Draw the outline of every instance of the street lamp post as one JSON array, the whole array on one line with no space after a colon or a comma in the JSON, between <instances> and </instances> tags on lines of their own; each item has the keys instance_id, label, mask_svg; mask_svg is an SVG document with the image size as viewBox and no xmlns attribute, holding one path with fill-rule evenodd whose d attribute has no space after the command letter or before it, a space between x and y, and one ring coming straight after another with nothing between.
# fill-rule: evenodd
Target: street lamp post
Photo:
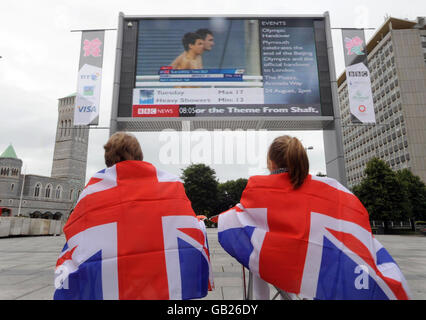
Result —
<instances>
[{"instance_id":1,"label":"street lamp post","mask_svg":"<svg viewBox=\"0 0 426 320\"><path fill-rule=\"evenodd\" d=\"M23 180L21 188L20 198L18 212L18 216L22 215L21 214L22 201L23 195L24 186L25 182L26 172L26 165L24 168Z\"/></svg>"}]
</instances>

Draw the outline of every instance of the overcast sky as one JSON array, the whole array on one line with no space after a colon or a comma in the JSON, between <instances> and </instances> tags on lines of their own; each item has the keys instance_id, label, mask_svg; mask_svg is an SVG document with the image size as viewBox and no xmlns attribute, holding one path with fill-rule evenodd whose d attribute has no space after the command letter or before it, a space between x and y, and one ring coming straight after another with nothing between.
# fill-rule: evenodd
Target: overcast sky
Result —
<instances>
[{"instance_id":1,"label":"overcast sky","mask_svg":"<svg viewBox=\"0 0 426 320\"><path fill-rule=\"evenodd\" d=\"M127 15L240 15L247 14L270 15L305 14L322 14L326 11L330 12L332 27L351 27L378 28L383 24L386 14L397 18L414 20L418 16L426 16L426 4L425 0L396 1L357 1L352 3L341 1L221 0L210 1L198 0L112 1L106 0L98 1L24 0L16 1L2 0L2 8L0 12L0 97L0 154L12 143L19 158L23 160L26 173L50 176L51 170L57 120L57 99L76 92L81 34L69 30L84 29L117 28L119 11ZM173 148L175 142L181 143L186 137L179 135L171 136L166 133L137 133L146 161L170 172L180 175L181 171L190 162L204 162L214 168L220 181L225 181L265 173L266 163L265 149L275 137L285 132L275 132L252 134L242 132L239 138L247 141L244 150L234 150L234 158L230 157L226 145L211 148L210 155L205 146L219 140L220 136L209 133L192 135L192 149L185 154L181 147L179 156ZM108 127L110 117L117 31L106 31L99 127ZM311 173L325 172L325 166L322 131L308 132L288 132L300 138L306 147L315 147L309 153ZM104 167L103 146L109 135L109 130L97 129L90 132L87 178ZM341 74L344 68L343 53L340 30L332 30L337 75ZM375 31L366 31L367 41ZM188 158L188 152L193 158Z\"/></svg>"}]
</instances>

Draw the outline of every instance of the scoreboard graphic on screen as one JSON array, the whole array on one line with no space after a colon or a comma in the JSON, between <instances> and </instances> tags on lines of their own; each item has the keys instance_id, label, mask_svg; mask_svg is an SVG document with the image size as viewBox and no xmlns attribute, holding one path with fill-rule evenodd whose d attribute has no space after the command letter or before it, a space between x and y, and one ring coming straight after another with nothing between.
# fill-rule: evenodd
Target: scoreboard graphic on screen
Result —
<instances>
[{"instance_id":1,"label":"scoreboard graphic on screen","mask_svg":"<svg viewBox=\"0 0 426 320\"><path fill-rule=\"evenodd\" d=\"M120 15L118 46L121 50L116 63L116 83L114 89L115 102L113 113L121 129L126 129L126 124L133 122L133 130L138 130L137 122L158 121L158 131L177 121L209 121L216 124L208 128L222 128L225 120L228 126L236 121L249 120L259 130L261 121L295 121L302 124L301 128L321 129L333 119L333 110L324 16L280 17L140 17Z\"/></svg>"}]
</instances>

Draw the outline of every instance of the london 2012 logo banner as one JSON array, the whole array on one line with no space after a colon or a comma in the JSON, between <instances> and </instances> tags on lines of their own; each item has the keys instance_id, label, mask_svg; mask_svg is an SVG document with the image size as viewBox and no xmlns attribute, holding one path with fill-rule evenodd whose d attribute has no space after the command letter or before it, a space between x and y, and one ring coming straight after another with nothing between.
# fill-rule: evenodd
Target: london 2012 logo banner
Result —
<instances>
[{"instance_id":1,"label":"london 2012 logo banner","mask_svg":"<svg viewBox=\"0 0 426 320\"><path fill-rule=\"evenodd\" d=\"M364 49L363 44L364 42L360 37L356 36L357 37L350 38L346 37L344 41L345 42L345 46L347 50L347 55L364 55Z\"/></svg>"},{"instance_id":2,"label":"london 2012 logo banner","mask_svg":"<svg viewBox=\"0 0 426 320\"><path fill-rule=\"evenodd\" d=\"M366 50L364 31L357 29L342 29L343 44L345 53L346 78L348 90L349 102L352 123L376 123L374 108L374 103L372 95L371 83Z\"/></svg>"},{"instance_id":3,"label":"london 2012 logo banner","mask_svg":"<svg viewBox=\"0 0 426 320\"><path fill-rule=\"evenodd\" d=\"M79 66L77 92L75 103L74 118L74 125L97 125L99 121L99 109L103 59L104 41L104 31L83 31L82 35Z\"/></svg>"}]
</instances>

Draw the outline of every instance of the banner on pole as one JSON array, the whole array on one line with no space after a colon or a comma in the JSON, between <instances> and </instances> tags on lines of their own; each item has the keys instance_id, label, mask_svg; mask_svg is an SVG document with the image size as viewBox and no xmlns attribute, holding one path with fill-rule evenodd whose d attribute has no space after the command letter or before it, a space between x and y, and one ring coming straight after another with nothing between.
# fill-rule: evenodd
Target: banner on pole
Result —
<instances>
[{"instance_id":1,"label":"banner on pole","mask_svg":"<svg viewBox=\"0 0 426 320\"><path fill-rule=\"evenodd\" d=\"M98 125L99 121L99 111L102 71L104 44L104 31L83 31L82 35L79 66L77 92L74 114L74 125Z\"/></svg>"},{"instance_id":2,"label":"banner on pole","mask_svg":"<svg viewBox=\"0 0 426 320\"><path fill-rule=\"evenodd\" d=\"M342 29L342 33L345 56L346 75L346 79L348 87L349 102L351 115L351 119L352 123L376 123L374 108L374 104L371 87L371 82L366 50L364 31L357 29Z\"/></svg>"}]
</instances>

